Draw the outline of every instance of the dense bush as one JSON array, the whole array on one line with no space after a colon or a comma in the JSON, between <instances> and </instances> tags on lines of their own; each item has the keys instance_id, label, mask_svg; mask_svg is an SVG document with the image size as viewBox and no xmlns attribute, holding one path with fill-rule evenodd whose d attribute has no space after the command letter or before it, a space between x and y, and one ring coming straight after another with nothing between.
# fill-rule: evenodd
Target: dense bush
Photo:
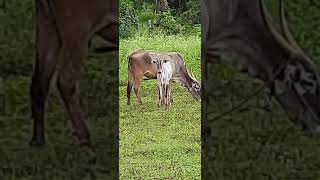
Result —
<instances>
[{"instance_id":1,"label":"dense bush","mask_svg":"<svg viewBox=\"0 0 320 180\"><path fill-rule=\"evenodd\" d=\"M135 14L135 9L133 5L134 4L133 1L129 0L123 0L121 1L120 2L120 15L119 19L120 27L119 26L120 36L123 37L129 37L133 35L137 28L138 27L137 18Z\"/></svg>"},{"instance_id":2,"label":"dense bush","mask_svg":"<svg viewBox=\"0 0 320 180\"><path fill-rule=\"evenodd\" d=\"M169 1L169 8L163 11L160 11L158 5L153 2L155 1L145 1L143 2L131 0L126 0L121 2L120 13L123 17L120 18L120 36L123 38L134 36L134 32L143 31L147 31L152 34L157 34L162 33L170 35L183 34L190 34L191 32L199 34L199 29L200 17L200 8L199 1L189 0L180 4L174 1Z\"/></svg>"}]
</instances>

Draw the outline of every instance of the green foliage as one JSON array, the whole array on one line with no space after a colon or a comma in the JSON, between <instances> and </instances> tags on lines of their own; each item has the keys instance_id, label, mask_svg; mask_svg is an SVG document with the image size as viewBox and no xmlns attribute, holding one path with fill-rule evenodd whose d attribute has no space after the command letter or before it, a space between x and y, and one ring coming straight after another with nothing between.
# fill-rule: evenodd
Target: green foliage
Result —
<instances>
[{"instance_id":1,"label":"green foliage","mask_svg":"<svg viewBox=\"0 0 320 180\"><path fill-rule=\"evenodd\" d=\"M137 14L138 20L139 18L139 23L147 23L150 19L153 23L156 20L157 16L154 12L154 5L150 4L143 4L142 8Z\"/></svg>"},{"instance_id":2,"label":"green foliage","mask_svg":"<svg viewBox=\"0 0 320 180\"><path fill-rule=\"evenodd\" d=\"M198 26L200 22L199 20L200 16L200 6L198 1L193 0L189 0L182 4L181 7L176 4L172 2L169 2L170 8L162 12L158 10L158 5L154 4L154 1L145 1L141 3L131 0L127 0L120 4L120 14L123 14L124 16L120 18L120 37L125 38L132 37L136 33L147 30L150 35L158 34L160 32L164 34L171 35L183 34L186 35L191 35L192 30L190 31L189 29L194 29L194 27ZM131 20L128 20L128 18L132 18L135 23L138 19L138 26L132 25ZM133 7L134 9L133 13L128 17L128 13ZM151 27L148 26L149 19L151 22ZM197 34L198 30L194 33Z\"/></svg>"},{"instance_id":3,"label":"green foliage","mask_svg":"<svg viewBox=\"0 0 320 180\"><path fill-rule=\"evenodd\" d=\"M159 28L165 31L166 34L177 34L181 33L183 26L177 22L176 18L173 16L172 15L170 11L164 11L166 12L162 12L158 17L158 28Z\"/></svg>"},{"instance_id":4,"label":"green foliage","mask_svg":"<svg viewBox=\"0 0 320 180\"><path fill-rule=\"evenodd\" d=\"M122 0L124 1L120 1L120 8L119 25L120 23L119 29L119 33L121 38L129 37L133 36L138 26L138 20L135 14L135 10L133 6L133 1L129 0Z\"/></svg>"},{"instance_id":5,"label":"green foliage","mask_svg":"<svg viewBox=\"0 0 320 180\"><path fill-rule=\"evenodd\" d=\"M177 16L181 19L179 20L181 24L189 24L187 25L196 24L200 24L200 5L199 0L191 0L186 2L186 6L185 11L182 12L181 15Z\"/></svg>"}]
</instances>

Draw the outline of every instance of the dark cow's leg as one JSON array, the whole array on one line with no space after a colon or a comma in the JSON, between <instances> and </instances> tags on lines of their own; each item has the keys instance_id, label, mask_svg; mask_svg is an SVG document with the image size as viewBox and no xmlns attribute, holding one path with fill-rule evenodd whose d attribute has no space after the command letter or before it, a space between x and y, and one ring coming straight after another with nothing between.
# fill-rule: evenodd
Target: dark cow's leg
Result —
<instances>
[{"instance_id":1,"label":"dark cow's leg","mask_svg":"<svg viewBox=\"0 0 320 180\"><path fill-rule=\"evenodd\" d=\"M165 92L166 94L165 99L166 107L167 111L169 107L169 100L170 102L169 97L170 99L169 94L169 86L167 83L165 86Z\"/></svg>"},{"instance_id":2,"label":"dark cow's leg","mask_svg":"<svg viewBox=\"0 0 320 180\"><path fill-rule=\"evenodd\" d=\"M136 72L134 77L133 84L133 88L136 95L137 100L140 105L142 105L141 94L141 82L143 78L143 74L138 72Z\"/></svg>"},{"instance_id":3,"label":"dark cow's leg","mask_svg":"<svg viewBox=\"0 0 320 180\"><path fill-rule=\"evenodd\" d=\"M128 80L127 91L127 105L130 105L131 103L131 99L130 101L131 98L132 84L130 80Z\"/></svg>"},{"instance_id":4,"label":"dark cow's leg","mask_svg":"<svg viewBox=\"0 0 320 180\"><path fill-rule=\"evenodd\" d=\"M165 105L165 93L166 93L165 89L165 85L162 85L162 101L161 103L164 107Z\"/></svg>"},{"instance_id":5,"label":"dark cow's leg","mask_svg":"<svg viewBox=\"0 0 320 180\"><path fill-rule=\"evenodd\" d=\"M128 77L127 92L127 105L130 105L131 93L133 86L134 79L133 78L132 73L129 69L128 72Z\"/></svg>"},{"instance_id":6,"label":"dark cow's leg","mask_svg":"<svg viewBox=\"0 0 320 180\"><path fill-rule=\"evenodd\" d=\"M138 105L142 105L141 94L141 82L142 78L140 79L136 81L135 81L134 85L134 89L138 103L140 104Z\"/></svg>"},{"instance_id":7,"label":"dark cow's leg","mask_svg":"<svg viewBox=\"0 0 320 180\"><path fill-rule=\"evenodd\" d=\"M45 105L50 85L50 81L54 72L58 58L59 52L59 43L57 34L55 30L50 22L43 20L43 22L38 25L37 30L36 45L37 43L36 56L36 61L34 70L32 78L31 89L31 104L33 123L33 135L31 140L30 145L41 145L45 144Z\"/></svg>"},{"instance_id":8,"label":"dark cow's leg","mask_svg":"<svg viewBox=\"0 0 320 180\"><path fill-rule=\"evenodd\" d=\"M162 92L161 86L162 85L158 84L158 108L162 107L161 106Z\"/></svg>"},{"instance_id":9,"label":"dark cow's leg","mask_svg":"<svg viewBox=\"0 0 320 180\"><path fill-rule=\"evenodd\" d=\"M171 93L171 89L172 85L170 80L168 87L168 103L170 107L172 100L171 102L172 98Z\"/></svg>"},{"instance_id":10,"label":"dark cow's leg","mask_svg":"<svg viewBox=\"0 0 320 180\"><path fill-rule=\"evenodd\" d=\"M82 114L80 106L80 90L79 86L80 82L81 66L81 60L83 47L85 47L88 43L79 43L79 44L67 47L74 47L70 48L65 47L63 52L64 60L60 70L59 73L57 85L71 120L72 126L74 131L74 135L78 138L80 144L90 146L90 138L89 131L86 124L83 120Z\"/></svg>"}]
</instances>

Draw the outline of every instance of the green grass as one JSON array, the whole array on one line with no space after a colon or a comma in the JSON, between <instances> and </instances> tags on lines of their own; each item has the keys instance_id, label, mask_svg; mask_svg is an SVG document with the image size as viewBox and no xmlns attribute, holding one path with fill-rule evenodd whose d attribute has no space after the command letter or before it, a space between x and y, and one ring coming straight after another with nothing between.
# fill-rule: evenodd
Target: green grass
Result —
<instances>
[{"instance_id":1,"label":"green grass","mask_svg":"<svg viewBox=\"0 0 320 180\"><path fill-rule=\"evenodd\" d=\"M222 65L209 65L208 70L209 77L205 83L209 84L206 99L207 107L205 115L212 131L211 135L206 142L202 142L203 150L202 167L204 170L202 175L204 179L233 180L240 180L244 179L249 180L264 179L285 180L289 179L298 180L304 179L311 180L320 178L320 142L319 135L314 135L302 130L301 126L290 121L280 105L274 99L270 100L268 96L269 91L265 89L259 94L252 98L240 108L214 121L213 119L223 113L235 107L262 86L262 83L257 82L243 74L237 72L232 69Z\"/></svg>"},{"instance_id":2,"label":"green grass","mask_svg":"<svg viewBox=\"0 0 320 180\"><path fill-rule=\"evenodd\" d=\"M7 77L0 82L0 180L10 180L21 179L25 180L70 179L114 179L118 177L118 82L117 76L118 72L112 65L117 66L118 62L118 53L112 53L91 57L84 61L84 70L81 88L81 101L83 114L91 132L92 140L95 147L95 154L76 144L71 134L67 124L68 117L65 113L63 104L59 98L58 93L53 89L49 98L49 102L46 111L46 126L47 144L43 147L30 147L28 144L30 140L32 131L32 122L30 112L29 89L31 77L25 76L15 76Z\"/></svg>"},{"instance_id":3,"label":"green grass","mask_svg":"<svg viewBox=\"0 0 320 180\"><path fill-rule=\"evenodd\" d=\"M200 142L200 102L193 99L184 87L174 84L172 94L174 101L169 111L157 107L157 84L156 80L150 81L143 81L142 86L142 97L143 105L139 106L135 98L135 94L132 92L132 102L130 106L126 105L127 100L126 96L127 74L127 55L133 51L140 48L167 52L172 51L180 52L184 57L187 65L193 68L196 78L200 80L200 38L195 36L187 37L172 36L168 37L164 36L155 36L153 37L137 37L130 39L120 41L120 179L200 179L200 155L201 151Z\"/></svg>"}]
</instances>

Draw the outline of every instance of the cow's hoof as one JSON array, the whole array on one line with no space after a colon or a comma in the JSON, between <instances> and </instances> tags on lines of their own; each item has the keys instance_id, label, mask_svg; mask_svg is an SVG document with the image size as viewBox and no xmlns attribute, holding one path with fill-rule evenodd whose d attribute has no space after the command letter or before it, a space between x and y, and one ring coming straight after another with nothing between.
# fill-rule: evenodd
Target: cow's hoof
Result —
<instances>
[{"instance_id":1,"label":"cow's hoof","mask_svg":"<svg viewBox=\"0 0 320 180\"><path fill-rule=\"evenodd\" d=\"M132 103L128 102L127 101L127 105L130 105Z\"/></svg>"},{"instance_id":2,"label":"cow's hoof","mask_svg":"<svg viewBox=\"0 0 320 180\"><path fill-rule=\"evenodd\" d=\"M32 139L29 143L30 147L31 146L37 147L45 145L45 140L44 139L40 139L32 138Z\"/></svg>"},{"instance_id":3,"label":"cow's hoof","mask_svg":"<svg viewBox=\"0 0 320 180\"><path fill-rule=\"evenodd\" d=\"M82 147L84 147L90 149L94 151L94 147L89 140L81 140L83 141L79 141L78 144Z\"/></svg>"},{"instance_id":4,"label":"cow's hoof","mask_svg":"<svg viewBox=\"0 0 320 180\"><path fill-rule=\"evenodd\" d=\"M79 137L75 136L77 137L77 142L80 146L85 147L89 147L87 148L93 149L92 142L91 144L90 138L85 137L87 138L82 137L82 138L78 136Z\"/></svg>"},{"instance_id":5,"label":"cow's hoof","mask_svg":"<svg viewBox=\"0 0 320 180\"><path fill-rule=\"evenodd\" d=\"M318 134L320 133L320 126L318 124L312 131L313 133Z\"/></svg>"},{"instance_id":6,"label":"cow's hoof","mask_svg":"<svg viewBox=\"0 0 320 180\"><path fill-rule=\"evenodd\" d=\"M91 164L95 164L97 160L96 152L94 146L87 144L83 144L79 147L83 150L81 151L84 152L88 163Z\"/></svg>"}]
</instances>

